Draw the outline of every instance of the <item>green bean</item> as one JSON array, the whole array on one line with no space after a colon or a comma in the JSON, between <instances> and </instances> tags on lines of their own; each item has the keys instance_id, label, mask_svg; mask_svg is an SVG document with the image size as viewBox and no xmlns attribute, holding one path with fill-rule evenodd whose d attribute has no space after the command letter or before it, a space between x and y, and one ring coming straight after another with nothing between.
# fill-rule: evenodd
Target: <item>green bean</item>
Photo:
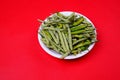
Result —
<instances>
[{"instance_id":1,"label":"green bean","mask_svg":"<svg viewBox=\"0 0 120 80\"><path fill-rule=\"evenodd\" d=\"M68 28L64 25L63 24L63 29L66 30Z\"/></svg>"},{"instance_id":2,"label":"green bean","mask_svg":"<svg viewBox=\"0 0 120 80\"><path fill-rule=\"evenodd\" d=\"M75 12L74 14L74 12L70 14L70 17L69 15L67 19L70 21L74 21Z\"/></svg>"},{"instance_id":3,"label":"green bean","mask_svg":"<svg viewBox=\"0 0 120 80\"><path fill-rule=\"evenodd\" d=\"M72 44L72 40L71 31L68 24L66 24L66 26L68 29L68 41L70 49L71 51L73 49Z\"/></svg>"},{"instance_id":4,"label":"green bean","mask_svg":"<svg viewBox=\"0 0 120 80\"><path fill-rule=\"evenodd\" d=\"M71 31L74 31L85 28L87 25L86 24L82 24L71 28Z\"/></svg>"},{"instance_id":5,"label":"green bean","mask_svg":"<svg viewBox=\"0 0 120 80\"><path fill-rule=\"evenodd\" d=\"M57 15L63 18L65 18L67 17L62 14L63 13L58 12L57 11Z\"/></svg>"},{"instance_id":6,"label":"green bean","mask_svg":"<svg viewBox=\"0 0 120 80\"><path fill-rule=\"evenodd\" d=\"M85 37L83 36L85 35L72 35L72 37L81 38Z\"/></svg>"},{"instance_id":7,"label":"green bean","mask_svg":"<svg viewBox=\"0 0 120 80\"><path fill-rule=\"evenodd\" d=\"M47 45L47 43L45 38L41 38L41 39L43 42L43 43Z\"/></svg>"},{"instance_id":8,"label":"green bean","mask_svg":"<svg viewBox=\"0 0 120 80\"><path fill-rule=\"evenodd\" d=\"M82 35L84 35L84 37L90 37L90 34L86 33Z\"/></svg>"},{"instance_id":9,"label":"green bean","mask_svg":"<svg viewBox=\"0 0 120 80\"><path fill-rule=\"evenodd\" d=\"M61 33L60 30L57 30L57 31L59 35L60 40L60 44L61 44L64 51L66 51L66 47L65 49L63 38Z\"/></svg>"},{"instance_id":10,"label":"green bean","mask_svg":"<svg viewBox=\"0 0 120 80\"><path fill-rule=\"evenodd\" d=\"M51 41L49 35L48 37L48 41L49 39L52 44L51 46L47 43L45 38L42 38L43 43L46 44L47 47L51 49L51 48L58 52L59 52L59 49L61 50L63 49L61 48L53 42ZM58 50L57 47L59 48Z\"/></svg>"},{"instance_id":11,"label":"green bean","mask_svg":"<svg viewBox=\"0 0 120 80\"><path fill-rule=\"evenodd\" d=\"M82 38L73 43L73 45L74 45L78 43L87 39L88 38Z\"/></svg>"},{"instance_id":12,"label":"green bean","mask_svg":"<svg viewBox=\"0 0 120 80\"><path fill-rule=\"evenodd\" d=\"M66 48L65 52L69 52L69 48L67 40L64 33L62 31L61 35L62 34L64 42L65 45L64 45Z\"/></svg>"},{"instance_id":13,"label":"green bean","mask_svg":"<svg viewBox=\"0 0 120 80\"><path fill-rule=\"evenodd\" d=\"M39 22L45 22L42 20L38 19Z\"/></svg>"},{"instance_id":14,"label":"green bean","mask_svg":"<svg viewBox=\"0 0 120 80\"><path fill-rule=\"evenodd\" d=\"M74 47L74 49L84 46L90 45L92 43L88 40L83 43L80 43Z\"/></svg>"},{"instance_id":15,"label":"green bean","mask_svg":"<svg viewBox=\"0 0 120 80\"><path fill-rule=\"evenodd\" d=\"M78 48L78 53L82 51L80 50L82 49Z\"/></svg>"},{"instance_id":16,"label":"green bean","mask_svg":"<svg viewBox=\"0 0 120 80\"><path fill-rule=\"evenodd\" d=\"M93 25L90 23L85 19L84 19L83 23L87 24L88 27L91 27Z\"/></svg>"},{"instance_id":17,"label":"green bean","mask_svg":"<svg viewBox=\"0 0 120 80\"><path fill-rule=\"evenodd\" d=\"M72 53L75 53L76 56L76 53L81 52L81 49L79 48L76 50L72 50Z\"/></svg>"},{"instance_id":18,"label":"green bean","mask_svg":"<svg viewBox=\"0 0 120 80\"><path fill-rule=\"evenodd\" d=\"M60 40L59 42L59 36L57 32L54 32L54 33L56 37L56 39L59 45Z\"/></svg>"},{"instance_id":19,"label":"green bean","mask_svg":"<svg viewBox=\"0 0 120 80\"><path fill-rule=\"evenodd\" d=\"M63 21L68 23L70 22L66 19L62 18L62 17L57 15L57 14L54 15Z\"/></svg>"},{"instance_id":20,"label":"green bean","mask_svg":"<svg viewBox=\"0 0 120 80\"><path fill-rule=\"evenodd\" d=\"M40 34L43 39L44 37L44 36L39 30L38 34L39 32L39 36Z\"/></svg>"},{"instance_id":21,"label":"green bean","mask_svg":"<svg viewBox=\"0 0 120 80\"><path fill-rule=\"evenodd\" d=\"M77 31L71 32L71 34L77 34L84 33L86 31L84 30L81 30Z\"/></svg>"},{"instance_id":22,"label":"green bean","mask_svg":"<svg viewBox=\"0 0 120 80\"><path fill-rule=\"evenodd\" d=\"M77 55L77 52L73 52L74 55Z\"/></svg>"},{"instance_id":23,"label":"green bean","mask_svg":"<svg viewBox=\"0 0 120 80\"><path fill-rule=\"evenodd\" d=\"M92 24L91 23L87 23L88 28L89 27L92 27Z\"/></svg>"},{"instance_id":24,"label":"green bean","mask_svg":"<svg viewBox=\"0 0 120 80\"><path fill-rule=\"evenodd\" d=\"M57 47L62 51L64 51L61 47L51 40L50 39L51 44L56 46Z\"/></svg>"},{"instance_id":25,"label":"green bean","mask_svg":"<svg viewBox=\"0 0 120 80\"><path fill-rule=\"evenodd\" d=\"M46 35L44 31L45 30L41 30L41 32L45 38L47 43L48 44L49 44L49 40L48 40Z\"/></svg>"},{"instance_id":26,"label":"green bean","mask_svg":"<svg viewBox=\"0 0 120 80\"><path fill-rule=\"evenodd\" d=\"M63 27L61 23L59 23L58 26L58 28L62 29L61 28Z\"/></svg>"},{"instance_id":27,"label":"green bean","mask_svg":"<svg viewBox=\"0 0 120 80\"><path fill-rule=\"evenodd\" d=\"M52 37L48 31L44 31L44 33L48 36L46 37L50 37L51 40L52 38Z\"/></svg>"},{"instance_id":28,"label":"green bean","mask_svg":"<svg viewBox=\"0 0 120 80\"><path fill-rule=\"evenodd\" d=\"M75 49L76 49L82 46L84 46L83 43L81 43L77 44L77 45L72 48Z\"/></svg>"},{"instance_id":29,"label":"green bean","mask_svg":"<svg viewBox=\"0 0 120 80\"><path fill-rule=\"evenodd\" d=\"M91 42L94 42L92 43L99 41L95 38L91 38Z\"/></svg>"},{"instance_id":30,"label":"green bean","mask_svg":"<svg viewBox=\"0 0 120 80\"><path fill-rule=\"evenodd\" d=\"M89 31L91 30L87 31L84 32L88 33L92 33L93 35L93 31Z\"/></svg>"},{"instance_id":31,"label":"green bean","mask_svg":"<svg viewBox=\"0 0 120 80\"><path fill-rule=\"evenodd\" d=\"M91 41L90 40L86 40L83 45L84 46L92 44L91 43Z\"/></svg>"},{"instance_id":32,"label":"green bean","mask_svg":"<svg viewBox=\"0 0 120 80\"><path fill-rule=\"evenodd\" d=\"M70 54L68 43L66 38L64 34L65 33L61 33L63 37L65 46L66 47L65 51L66 53L61 56L61 59L66 58L64 57L68 56L69 52Z\"/></svg>"},{"instance_id":33,"label":"green bean","mask_svg":"<svg viewBox=\"0 0 120 80\"><path fill-rule=\"evenodd\" d=\"M67 55L68 57L69 52L66 53L61 56L61 59L64 59Z\"/></svg>"},{"instance_id":34,"label":"green bean","mask_svg":"<svg viewBox=\"0 0 120 80\"><path fill-rule=\"evenodd\" d=\"M76 35L72 35L73 38L86 38L90 37L90 34L86 33L84 34L77 35L76 33Z\"/></svg>"},{"instance_id":35,"label":"green bean","mask_svg":"<svg viewBox=\"0 0 120 80\"><path fill-rule=\"evenodd\" d=\"M46 35L45 39L51 43L53 45L54 45L62 51L64 51L61 47L51 40L50 36L48 36ZM49 44L48 42L47 44Z\"/></svg>"},{"instance_id":36,"label":"green bean","mask_svg":"<svg viewBox=\"0 0 120 80\"><path fill-rule=\"evenodd\" d=\"M87 50L85 49L87 48L83 46L79 48L81 49L81 51Z\"/></svg>"},{"instance_id":37,"label":"green bean","mask_svg":"<svg viewBox=\"0 0 120 80\"><path fill-rule=\"evenodd\" d=\"M64 50L58 45L48 37L47 38L50 42L50 43L58 48L62 51L64 52Z\"/></svg>"},{"instance_id":38,"label":"green bean","mask_svg":"<svg viewBox=\"0 0 120 80\"><path fill-rule=\"evenodd\" d=\"M55 51L59 53L60 51L61 50L57 48L56 45L52 45L52 46Z\"/></svg>"},{"instance_id":39,"label":"green bean","mask_svg":"<svg viewBox=\"0 0 120 80\"><path fill-rule=\"evenodd\" d=\"M92 31L96 29L92 27L88 27L84 29L87 31L91 31L94 32Z\"/></svg>"},{"instance_id":40,"label":"green bean","mask_svg":"<svg viewBox=\"0 0 120 80\"><path fill-rule=\"evenodd\" d=\"M59 52L62 56L64 53L64 52L60 50L59 50L58 54Z\"/></svg>"},{"instance_id":41,"label":"green bean","mask_svg":"<svg viewBox=\"0 0 120 80\"><path fill-rule=\"evenodd\" d=\"M53 49L53 45L52 47L51 45L46 43L46 41L42 39L42 41L49 49Z\"/></svg>"},{"instance_id":42,"label":"green bean","mask_svg":"<svg viewBox=\"0 0 120 80\"><path fill-rule=\"evenodd\" d=\"M53 32L49 30L49 32L51 35L56 44L58 44L58 42Z\"/></svg>"},{"instance_id":43,"label":"green bean","mask_svg":"<svg viewBox=\"0 0 120 80\"><path fill-rule=\"evenodd\" d=\"M82 17L80 17L77 21L73 23L73 26L79 25L83 20L84 22L84 18Z\"/></svg>"},{"instance_id":44,"label":"green bean","mask_svg":"<svg viewBox=\"0 0 120 80\"><path fill-rule=\"evenodd\" d=\"M72 39L72 41L73 43L77 41L77 39Z\"/></svg>"},{"instance_id":45,"label":"green bean","mask_svg":"<svg viewBox=\"0 0 120 80\"><path fill-rule=\"evenodd\" d=\"M57 31L57 28L51 27L45 27L42 29L48 30L52 30ZM65 29L60 29L58 30L63 31Z\"/></svg>"}]
</instances>

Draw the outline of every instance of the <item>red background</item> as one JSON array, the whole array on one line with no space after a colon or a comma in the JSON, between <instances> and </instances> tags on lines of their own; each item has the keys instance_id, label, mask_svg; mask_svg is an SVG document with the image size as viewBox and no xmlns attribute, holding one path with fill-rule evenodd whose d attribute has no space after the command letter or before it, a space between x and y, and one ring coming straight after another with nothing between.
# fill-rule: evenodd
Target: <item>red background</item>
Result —
<instances>
[{"instance_id":1,"label":"red background","mask_svg":"<svg viewBox=\"0 0 120 80\"><path fill-rule=\"evenodd\" d=\"M0 80L120 80L120 26L120 4L119 0L62 0L9 0L0 0ZM53 57L47 54L40 46L37 37L37 31L40 24L37 20L38 18L43 19L44 19L52 13L53 13L57 11L63 11L65 10L70 11L74 11L79 12L90 18L95 25L97 29L99 42L97 43L90 53L79 59L65 61L67 60L60 60Z\"/></svg>"}]
</instances>

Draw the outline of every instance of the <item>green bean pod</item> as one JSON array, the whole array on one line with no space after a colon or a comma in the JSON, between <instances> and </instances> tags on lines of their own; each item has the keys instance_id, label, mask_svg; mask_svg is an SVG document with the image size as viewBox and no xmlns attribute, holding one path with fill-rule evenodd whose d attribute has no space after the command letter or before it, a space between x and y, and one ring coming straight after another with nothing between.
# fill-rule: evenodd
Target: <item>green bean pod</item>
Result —
<instances>
[{"instance_id":1,"label":"green bean pod","mask_svg":"<svg viewBox=\"0 0 120 80\"><path fill-rule=\"evenodd\" d=\"M73 43L73 45L74 45L78 43L87 39L88 38L82 38Z\"/></svg>"},{"instance_id":2,"label":"green bean pod","mask_svg":"<svg viewBox=\"0 0 120 80\"><path fill-rule=\"evenodd\" d=\"M73 43L77 41L77 39L72 39L72 41Z\"/></svg>"},{"instance_id":3,"label":"green bean pod","mask_svg":"<svg viewBox=\"0 0 120 80\"><path fill-rule=\"evenodd\" d=\"M71 28L71 31L74 31L85 28L87 25L86 24L82 24Z\"/></svg>"},{"instance_id":4,"label":"green bean pod","mask_svg":"<svg viewBox=\"0 0 120 80\"><path fill-rule=\"evenodd\" d=\"M71 34L77 34L84 33L86 31L84 30L79 30L77 31L71 32Z\"/></svg>"},{"instance_id":5,"label":"green bean pod","mask_svg":"<svg viewBox=\"0 0 120 80\"><path fill-rule=\"evenodd\" d=\"M72 22L73 20L74 22L75 13L74 12L70 14L67 19Z\"/></svg>"},{"instance_id":6,"label":"green bean pod","mask_svg":"<svg viewBox=\"0 0 120 80\"><path fill-rule=\"evenodd\" d=\"M61 17L66 19L66 15L65 17L62 13L58 12L57 11L57 15Z\"/></svg>"},{"instance_id":7,"label":"green bean pod","mask_svg":"<svg viewBox=\"0 0 120 80\"><path fill-rule=\"evenodd\" d=\"M80 51L83 51L87 49L85 48L87 47L83 46L79 48L82 50Z\"/></svg>"},{"instance_id":8,"label":"green bean pod","mask_svg":"<svg viewBox=\"0 0 120 80\"><path fill-rule=\"evenodd\" d=\"M84 22L84 18L82 17L80 17L77 21L73 23L73 26L79 25L83 20Z\"/></svg>"},{"instance_id":9,"label":"green bean pod","mask_svg":"<svg viewBox=\"0 0 120 80\"><path fill-rule=\"evenodd\" d=\"M70 50L72 50L73 49L72 42L71 29L70 31L69 25L66 24L66 26L68 29L68 41Z\"/></svg>"},{"instance_id":10,"label":"green bean pod","mask_svg":"<svg viewBox=\"0 0 120 80\"><path fill-rule=\"evenodd\" d=\"M58 34L59 34L60 42L61 45L64 51L66 51L66 47L64 45L63 37L61 32L59 31L61 30L57 30Z\"/></svg>"},{"instance_id":11,"label":"green bean pod","mask_svg":"<svg viewBox=\"0 0 120 80\"><path fill-rule=\"evenodd\" d=\"M47 43L48 45L49 43L49 39L48 41L47 36L44 31L45 30L41 30L41 32L45 38Z\"/></svg>"},{"instance_id":12,"label":"green bean pod","mask_svg":"<svg viewBox=\"0 0 120 80\"><path fill-rule=\"evenodd\" d=\"M90 45L91 43L91 41L90 40L86 40L83 45L84 46Z\"/></svg>"},{"instance_id":13,"label":"green bean pod","mask_svg":"<svg viewBox=\"0 0 120 80\"><path fill-rule=\"evenodd\" d=\"M56 44L58 44L58 42L53 32L49 30L49 32L51 35Z\"/></svg>"},{"instance_id":14,"label":"green bean pod","mask_svg":"<svg viewBox=\"0 0 120 80\"><path fill-rule=\"evenodd\" d=\"M63 21L69 23L69 20L65 19L60 16L59 16L56 14L54 15Z\"/></svg>"},{"instance_id":15,"label":"green bean pod","mask_svg":"<svg viewBox=\"0 0 120 80\"><path fill-rule=\"evenodd\" d=\"M91 43L91 41L90 40L86 40L84 43L80 43L75 46L74 45L74 49L84 46L90 45Z\"/></svg>"},{"instance_id":16,"label":"green bean pod","mask_svg":"<svg viewBox=\"0 0 120 80\"><path fill-rule=\"evenodd\" d=\"M61 56L61 59L64 59L67 55L68 57L69 52L66 53Z\"/></svg>"},{"instance_id":17,"label":"green bean pod","mask_svg":"<svg viewBox=\"0 0 120 80\"><path fill-rule=\"evenodd\" d=\"M72 52L75 56L76 54L77 53L81 52L81 49L79 48L76 50L72 50Z\"/></svg>"},{"instance_id":18,"label":"green bean pod","mask_svg":"<svg viewBox=\"0 0 120 80\"><path fill-rule=\"evenodd\" d=\"M82 35L72 35L73 38L83 38L85 36L81 34Z\"/></svg>"},{"instance_id":19,"label":"green bean pod","mask_svg":"<svg viewBox=\"0 0 120 80\"><path fill-rule=\"evenodd\" d=\"M42 29L46 30L50 30L57 31L57 28L51 27L45 27ZM65 29L60 29L58 30L63 31Z\"/></svg>"},{"instance_id":20,"label":"green bean pod","mask_svg":"<svg viewBox=\"0 0 120 80\"><path fill-rule=\"evenodd\" d=\"M83 43L80 43L76 45L72 48L75 49L76 49L82 46L84 46Z\"/></svg>"},{"instance_id":21,"label":"green bean pod","mask_svg":"<svg viewBox=\"0 0 120 80\"><path fill-rule=\"evenodd\" d=\"M59 36L57 32L54 32L54 33L56 37L56 39L59 45L60 40L59 42Z\"/></svg>"},{"instance_id":22,"label":"green bean pod","mask_svg":"<svg viewBox=\"0 0 120 80\"><path fill-rule=\"evenodd\" d=\"M69 52L69 48L67 40L64 33L62 31L61 35L62 34L64 42L64 45L66 48L65 52Z\"/></svg>"}]
</instances>

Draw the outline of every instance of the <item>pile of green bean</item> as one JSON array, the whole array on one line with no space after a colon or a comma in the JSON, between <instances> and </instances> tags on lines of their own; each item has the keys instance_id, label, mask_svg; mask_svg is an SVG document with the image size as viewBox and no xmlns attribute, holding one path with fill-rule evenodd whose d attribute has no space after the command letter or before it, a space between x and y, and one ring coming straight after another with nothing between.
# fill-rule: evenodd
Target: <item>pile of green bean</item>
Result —
<instances>
[{"instance_id":1,"label":"pile of green bean","mask_svg":"<svg viewBox=\"0 0 120 80\"><path fill-rule=\"evenodd\" d=\"M97 41L96 38L95 29L91 24L91 23L87 21L84 17L76 14L74 12L72 13L68 16L66 16L59 12L56 13L52 15L53 16L48 17L46 21L38 20L43 23L42 24L41 28L42 26L42 28L39 32L40 36L41 34L41 39L42 41L48 48L53 50L57 52L62 55L61 59L62 59L69 55L75 55L85 50L89 50L88 49L89 46Z\"/></svg>"}]
</instances>

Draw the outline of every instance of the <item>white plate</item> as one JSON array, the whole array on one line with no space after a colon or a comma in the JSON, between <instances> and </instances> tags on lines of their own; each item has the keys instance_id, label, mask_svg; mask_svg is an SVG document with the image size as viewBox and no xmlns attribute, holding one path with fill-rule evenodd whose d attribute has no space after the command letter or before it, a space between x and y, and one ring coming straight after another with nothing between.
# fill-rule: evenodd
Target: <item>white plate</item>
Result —
<instances>
[{"instance_id":1,"label":"white plate","mask_svg":"<svg viewBox=\"0 0 120 80\"><path fill-rule=\"evenodd\" d=\"M61 58L62 55L46 47L46 45L42 42L41 37L38 33L38 40L41 46L46 52L52 56L57 58ZM64 58L65 59L74 59L84 56L86 54L94 47L95 43L91 44L88 48L88 50L83 51L79 53L76 55L70 55ZM75 12L75 14L82 16L89 22L91 23L94 28L95 28L94 24L89 20L91 19L89 19L85 16L79 13ZM59 12L67 16L71 14L72 13L74 12L71 11L61 11L63 12ZM41 26L41 24L38 31L42 29ZM96 31L95 29L95 34L97 34ZM45 22L47 19L46 17ZM54 14L50 15L51 16ZM97 36L96 35L96 37L97 37Z\"/></svg>"}]
</instances>

